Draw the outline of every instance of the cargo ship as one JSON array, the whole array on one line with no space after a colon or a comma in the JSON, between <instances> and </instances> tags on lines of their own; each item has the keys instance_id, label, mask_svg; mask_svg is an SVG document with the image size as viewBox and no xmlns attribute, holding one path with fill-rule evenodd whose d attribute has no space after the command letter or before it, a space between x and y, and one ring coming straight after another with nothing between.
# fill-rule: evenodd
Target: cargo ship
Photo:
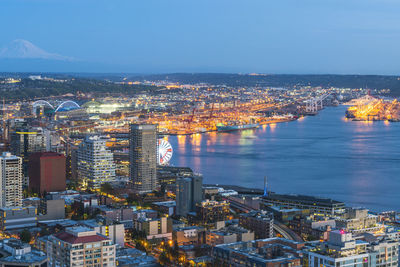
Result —
<instances>
[{"instance_id":1,"label":"cargo ship","mask_svg":"<svg viewBox=\"0 0 400 267\"><path fill-rule=\"evenodd\" d=\"M223 125L224 124L217 125L217 131L220 132L224 132L241 130L257 128L259 127L259 123L251 123L247 124L241 124Z\"/></svg>"}]
</instances>

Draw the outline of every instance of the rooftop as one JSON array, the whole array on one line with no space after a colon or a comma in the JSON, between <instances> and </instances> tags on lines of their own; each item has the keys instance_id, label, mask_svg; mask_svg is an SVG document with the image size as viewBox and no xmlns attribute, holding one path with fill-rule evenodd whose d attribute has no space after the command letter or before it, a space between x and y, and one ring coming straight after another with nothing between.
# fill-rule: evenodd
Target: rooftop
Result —
<instances>
[{"instance_id":1,"label":"rooftop","mask_svg":"<svg viewBox=\"0 0 400 267\"><path fill-rule=\"evenodd\" d=\"M71 244L88 243L98 242L108 240L110 240L104 236L100 235L88 228L84 227L70 227L72 228L67 228L67 230L68 231L55 234L54 237L55 237L63 241Z\"/></svg>"}]
</instances>

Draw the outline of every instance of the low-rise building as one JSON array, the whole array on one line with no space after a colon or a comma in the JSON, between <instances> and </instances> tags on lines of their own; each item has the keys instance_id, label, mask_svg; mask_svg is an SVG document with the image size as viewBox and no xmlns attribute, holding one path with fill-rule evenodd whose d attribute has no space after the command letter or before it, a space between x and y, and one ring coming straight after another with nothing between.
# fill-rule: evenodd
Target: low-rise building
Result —
<instances>
[{"instance_id":1,"label":"low-rise building","mask_svg":"<svg viewBox=\"0 0 400 267\"><path fill-rule=\"evenodd\" d=\"M37 223L37 211L35 207L30 206L26 207L6 207L0 208L0 230L4 231L25 228L36 227Z\"/></svg>"},{"instance_id":2,"label":"low-rise building","mask_svg":"<svg viewBox=\"0 0 400 267\"><path fill-rule=\"evenodd\" d=\"M189 226L185 227L182 227L174 229L172 233L172 237L173 239L179 246L184 245L196 245L205 243L205 228L197 226Z\"/></svg>"},{"instance_id":3,"label":"low-rise building","mask_svg":"<svg viewBox=\"0 0 400 267\"><path fill-rule=\"evenodd\" d=\"M336 230L330 232L328 241L317 244L314 248L309 250L306 257L305 256L304 266L314 267L321 266L333 267L348 266L361 266L365 267L374 266L398 266L399 242L394 240L386 239L370 243L353 237L352 233L341 230Z\"/></svg>"},{"instance_id":4,"label":"low-rise building","mask_svg":"<svg viewBox=\"0 0 400 267\"><path fill-rule=\"evenodd\" d=\"M345 203L327 198L323 198L311 196L290 194L291 195L279 194L269 192L269 194L263 197L262 203L263 205L280 206L284 208L293 208L310 210L312 213L327 216L344 213L345 209Z\"/></svg>"},{"instance_id":5,"label":"low-rise building","mask_svg":"<svg viewBox=\"0 0 400 267\"><path fill-rule=\"evenodd\" d=\"M244 242L238 242L229 244L219 245L213 248L212 254L214 266L253 266L262 267L285 266L301 266L304 243L302 243L280 238L271 238L265 239Z\"/></svg>"},{"instance_id":6,"label":"low-rise building","mask_svg":"<svg viewBox=\"0 0 400 267\"><path fill-rule=\"evenodd\" d=\"M175 214L176 205L176 201L165 201L161 202L156 202L152 203L153 208L158 211L169 216L171 216Z\"/></svg>"},{"instance_id":7,"label":"low-rise building","mask_svg":"<svg viewBox=\"0 0 400 267\"><path fill-rule=\"evenodd\" d=\"M212 201L206 200L199 203L196 206L196 220L201 223L206 224L214 223L218 221L224 221L228 220L230 216L229 203L225 201Z\"/></svg>"},{"instance_id":8,"label":"low-rise building","mask_svg":"<svg viewBox=\"0 0 400 267\"><path fill-rule=\"evenodd\" d=\"M142 267L158 267L159 265L156 258L152 256L148 255L147 256L145 252L132 248L129 248L125 249L118 249L117 252L117 266L122 267L137 267L135 266Z\"/></svg>"},{"instance_id":9,"label":"low-rise building","mask_svg":"<svg viewBox=\"0 0 400 267\"><path fill-rule=\"evenodd\" d=\"M138 231L144 231L146 235L147 239L162 239L160 238L172 239L172 220L166 217L162 217L157 219L145 218L139 218L138 220L134 220L133 223L133 227Z\"/></svg>"},{"instance_id":10,"label":"low-rise building","mask_svg":"<svg viewBox=\"0 0 400 267\"><path fill-rule=\"evenodd\" d=\"M79 222L81 225L89 228L95 231L99 234L103 235L107 237L115 244L119 245L120 247L124 247L125 233L125 229L124 224L117 223L113 223L107 224L104 222L97 220L93 219L91 220L84 220Z\"/></svg>"},{"instance_id":11,"label":"low-rise building","mask_svg":"<svg viewBox=\"0 0 400 267\"><path fill-rule=\"evenodd\" d=\"M24 266L25 267L43 267L47 266L47 256L44 252L32 249L30 245L22 242L23 241L12 238L10 239L5 239L0 241L1 254L4 256L0 258L0 267Z\"/></svg>"},{"instance_id":12,"label":"low-rise building","mask_svg":"<svg viewBox=\"0 0 400 267\"><path fill-rule=\"evenodd\" d=\"M269 238L273 237L273 232L274 218L272 213L264 211L250 211L252 212L240 214L239 223L241 226L254 232L256 239L262 239Z\"/></svg>"},{"instance_id":13,"label":"low-rise building","mask_svg":"<svg viewBox=\"0 0 400 267\"><path fill-rule=\"evenodd\" d=\"M357 208L350 208L340 219L336 219L336 228L345 230L346 231L354 233L373 232L377 231L381 227L377 225L378 220L378 216L369 213L367 209Z\"/></svg>"},{"instance_id":14,"label":"low-rise building","mask_svg":"<svg viewBox=\"0 0 400 267\"><path fill-rule=\"evenodd\" d=\"M252 232L242 227L232 225L230 226L219 229L214 230L210 230L206 232L206 244L212 246L216 246L216 245L233 243L242 241L246 242L255 240L254 239L254 232Z\"/></svg>"}]
</instances>

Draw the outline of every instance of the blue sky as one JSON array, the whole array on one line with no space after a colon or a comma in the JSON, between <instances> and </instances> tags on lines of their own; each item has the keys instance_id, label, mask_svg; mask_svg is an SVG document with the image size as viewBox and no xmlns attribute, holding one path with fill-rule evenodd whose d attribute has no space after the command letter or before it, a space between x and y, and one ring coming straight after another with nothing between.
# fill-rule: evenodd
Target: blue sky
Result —
<instances>
[{"instance_id":1,"label":"blue sky","mask_svg":"<svg viewBox=\"0 0 400 267\"><path fill-rule=\"evenodd\" d=\"M80 59L84 62L97 62L106 66L111 71L140 72L236 72L291 73L388 74L400 74L400 1L396 0L106 0L0 0L0 47L15 39L25 39L47 51Z\"/></svg>"}]
</instances>

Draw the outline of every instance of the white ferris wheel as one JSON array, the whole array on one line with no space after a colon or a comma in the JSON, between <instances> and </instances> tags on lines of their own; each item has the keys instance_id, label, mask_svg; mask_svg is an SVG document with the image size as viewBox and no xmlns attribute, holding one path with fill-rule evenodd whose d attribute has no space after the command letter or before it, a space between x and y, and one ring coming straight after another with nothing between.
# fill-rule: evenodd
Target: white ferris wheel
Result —
<instances>
[{"instance_id":1,"label":"white ferris wheel","mask_svg":"<svg viewBox=\"0 0 400 267\"><path fill-rule=\"evenodd\" d=\"M159 139L158 142L158 162L160 165L164 165L168 164L168 163L172 157L173 153L173 150L171 145L167 140L163 139Z\"/></svg>"}]
</instances>

